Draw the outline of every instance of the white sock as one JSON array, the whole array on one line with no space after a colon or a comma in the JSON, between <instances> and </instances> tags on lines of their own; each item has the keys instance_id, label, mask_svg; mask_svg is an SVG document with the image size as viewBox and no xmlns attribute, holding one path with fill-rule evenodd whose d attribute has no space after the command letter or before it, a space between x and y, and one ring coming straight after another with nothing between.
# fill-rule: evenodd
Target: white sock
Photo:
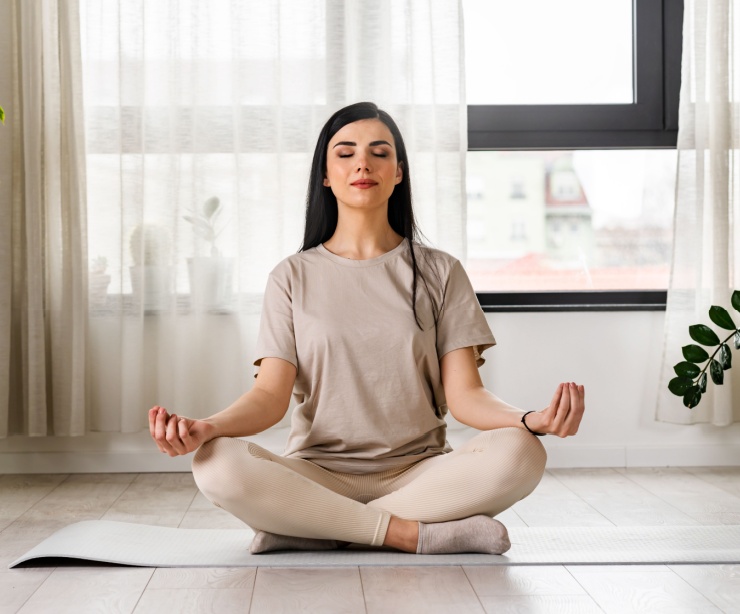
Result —
<instances>
[{"instance_id":1,"label":"white sock","mask_svg":"<svg viewBox=\"0 0 740 614\"><path fill-rule=\"evenodd\" d=\"M337 549L348 543L334 540L318 539L287 536L271 533L264 531L257 531L250 546L250 553L254 554L282 550L290 550L319 551Z\"/></svg>"},{"instance_id":2,"label":"white sock","mask_svg":"<svg viewBox=\"0 0 740 614\"><path fill-rule=\"evenodd\" d=\"M469 552L473 553L502 554L511 547L506 527L499 521L486 515L478 515L454 521L435 523L419 523L419 539L417 549L417 554L441 554Z\"/></svg>"}]
</instances>

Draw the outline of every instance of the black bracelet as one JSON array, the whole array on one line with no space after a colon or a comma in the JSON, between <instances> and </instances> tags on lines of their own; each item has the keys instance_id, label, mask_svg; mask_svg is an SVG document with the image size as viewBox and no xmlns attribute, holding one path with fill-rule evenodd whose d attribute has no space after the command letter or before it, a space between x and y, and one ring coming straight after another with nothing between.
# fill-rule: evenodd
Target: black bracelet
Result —
<instances>
[{"instance_id":1,"label":"black bracelet","mask_svg":"<svg viewBox=\"0 0 740 614\"><path fill-rule=\"evenodd\" d=\"M531 413L536 413L534 412L536 411L532 410L527 412L522 416L521 421L524 426L529 432L538 437L542 437L546 435L546 433L540 433L532 431L527 425L525 421L525 417Z\"/></svg>"}]
</instances>

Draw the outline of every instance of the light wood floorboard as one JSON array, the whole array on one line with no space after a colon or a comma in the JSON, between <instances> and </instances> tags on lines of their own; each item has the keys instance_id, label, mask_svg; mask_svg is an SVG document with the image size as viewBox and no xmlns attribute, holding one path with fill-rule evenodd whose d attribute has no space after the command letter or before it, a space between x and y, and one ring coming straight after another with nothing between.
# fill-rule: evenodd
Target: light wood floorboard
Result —
<instances>
[{"instance_id":1,"label":"light wood floorboard","mask_svg":"<svg viewBox=\"0 0 740 614\"><path fill-rule=\"evenodd\" d=\"M740 614L740 565L677 565L669 566L671 570L700 592L725 613Z\"/></svg>"},{"instance_id":2,"label":"light wood floorboard","mask_svg":"<svg viewBox=\"0 0 740 614\"><path fill-rule=\"evenodd\" d=\"M368 614L431 614L457 612L486 612L461 567L447 567L362 567L360 571Z\"/></svg>"},{"instance_id":3,"label":"light wood floorboard","mask_svg":"<svg viewBox=\"0 0 740 614\"><path fill-rule=\"evenodd\" d=\"M359 569L355 567L328 568L270 568L264 567L257 570L250 612L257 614L283 614L320 612L324 614L342 614L348 612L365 612L365 607Z\"/></svg>"},{"instance_id":4,"label":"light wood floorboard","mask_svg":"<svg viewBox=\"0 0 740 614\"><path fill-rule=\"evenodd\" d=\"M190 474L96 474L40 476L0 476L0 614L46 612L271 612L423 612L570 613L587 612L723 612L740 614L740 565L682 565L592 566L588 565L424 567L262 568L146 569L100 566L50 566L8 571L7 565L53 532L74 521L102 518L188 528L246 528L242 522L210 504L196 489ZM510 526L678 526L740 523L740 467L674 469L573 469L548 471L537 491L498 517Z\"/></svg>"},{"instance_id":5,"label":"light wood floorboard","mask_svg":"<svg viewBox=\"0 0 740 614\"><path fill-rule=\"evenodd\" d=\"M624 571L616 574L608 570L599 572L572 568L573 575L606 613L624 614L631 612L678 614L706 614L722 612L703 595L670 570L663 572L644 573L639 571Z\"/></svg>"},{"instance_id":6,"label":"light wood floorboard","mask_svg":"<svg viewBox=\"0 0 740 614\"><path fill-rule=\"evenodd\" d=\"M704 525L740 524L740 497L732 494L681 468L629 468L618 470L631 480L647 489L668 503Z\"/></svg>"},{"instance_id":7,"label":"light wood floorboard","mask_svg":"<svg viewBox=\"0 0 740 614\"><path fill-rule=\"evenodd\" d=\"M611 469L560 469L551 471L554 477L606 518L617 526L673 526L698 525L699 521L684 513L626 476Z\"/></svg>"}]
</instances>

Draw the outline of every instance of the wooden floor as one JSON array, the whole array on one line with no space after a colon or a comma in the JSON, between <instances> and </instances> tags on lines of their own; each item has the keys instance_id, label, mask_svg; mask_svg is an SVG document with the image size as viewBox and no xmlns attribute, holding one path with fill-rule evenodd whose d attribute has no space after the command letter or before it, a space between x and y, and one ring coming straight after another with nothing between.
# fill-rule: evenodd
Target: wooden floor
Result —
<instances>
[{"instance_id":1,"label":"wooden floor","mask_svg":"<svg viewBox=\"0 0 740 614\"><path fill-rule=\"evenodd\" d=\"M98 566L70 566L8 570L6 565L54 531L72 522L87 519L109 519L187 528L245 528L241 523L210 504L198 493L190 474L77 474L69 475L0 475L0 613L126 612L178 614L188 612L269 612L372 613L503 612L616 612L680 613L740 612L740 565L561 566L491 567L466 566L385 568L381 567L253 569L159 569ZM499 517L509 526L668 526L740 524L740 468L563 469L548 471L536 492Z\"/></svg>"}]
</instances>

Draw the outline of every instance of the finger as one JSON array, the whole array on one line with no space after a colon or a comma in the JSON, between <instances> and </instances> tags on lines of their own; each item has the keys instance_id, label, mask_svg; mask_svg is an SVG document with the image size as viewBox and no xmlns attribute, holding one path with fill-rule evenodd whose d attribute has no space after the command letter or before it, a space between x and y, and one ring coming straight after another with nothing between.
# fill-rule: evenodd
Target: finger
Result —
<instances>
[{"instance_id":1,"label":"finger","mask_svg":"<svg viewBox=\"0 0 740 614\"><path fill-rule=\"evenodd\" d=\"M192 451L193 447L193 439L189 431L189 421L183 418L181 418L178 423L178 433L180 438L184 445L185 451Z\"/></svg>"},{"instance_id":2,"label":"finger","mask_svg":"<svg viewBox=\"0 0 740 614\"><path fill-rule=\"evenodd\" d=\"M584 396L584 387L575 385L575 397L572 402L572 406L566 424L568 428L568 435L575 435L577 432L585 409Z\"/></svg>"},{"instance_id":3,"label":"finger","mask_svg":"<svg viewBox=\"0 0 740 614\"><path fill-rule=\"evenodd\" d=\"M185 453L183 445L179 437L178 428L178 415L172 414L167 422L166 439L170 446L172 447L174 454L170 454L171 456Z\"/></svg>"},{"instance_id":4,"label":"finger","mask_svg":"<svg viewBox=\"0 0 740 614\"><path fill-rule=\"evenodd\" d=\"M563 382L557 388L552 398L550 405L546 408L544 412L548 415L548 418L552 419L556 413L556 409L560 402L561 397L563 393Z\"/></svg>"},{"instance_id":5,"label":"finger","mask_svg":"<svg viewBox=\"0 0 740 614\"><path fill-rule=\"evenodd\" d=\"M167 421L169 417L165 409L160 407L155 420L155 439L161 451L169 453L172 450L166 439Z\"/></svg>"},{"instance_id":6,"label":"finger","mask_svg":"<svg viewBox=\"0 0 740 614\"><path fill-rule=\"evenodd\" d=\"M156 416L159 410L159 406L154 406L149 410L148 414L148 418L150 434L154 439L155 433L155 426Z\"/></svg>"},{"instance_id":7,"label":"finger","mask_svg":"<svg viewBox=\"0 0 740 614\"><path fill-rule=\"evenodd\" d=\"M565 421L570 410L570 391L571 383L563 383L563 393L561 396L553 421L553 432L561 437L561 429Z\"/></svg>"}]
</instances>

